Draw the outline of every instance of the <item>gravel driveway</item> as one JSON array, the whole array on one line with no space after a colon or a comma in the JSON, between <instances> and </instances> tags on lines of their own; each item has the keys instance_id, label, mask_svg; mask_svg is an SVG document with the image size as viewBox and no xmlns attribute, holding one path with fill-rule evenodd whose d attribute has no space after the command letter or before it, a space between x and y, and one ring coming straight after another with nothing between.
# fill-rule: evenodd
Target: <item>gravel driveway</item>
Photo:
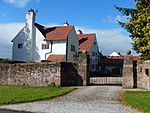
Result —
<instances>
[{"instance_id":1,"label":"gravel driveway","mask_svg":"<svg viewBox=\"0 0 150 113\"><path fill-rule=\"evenodd\" d=\"M119 101L120 96L122 89L120 86L89 86L87 87L81 87L78 89L64 96L58 97L54 99L45 101L43 101L28 103L20 104L0 106L0 108L11 109L29 111L39 113L140 113L136 111L122 105L121 104Z\"/></svg>"}]
</instances>

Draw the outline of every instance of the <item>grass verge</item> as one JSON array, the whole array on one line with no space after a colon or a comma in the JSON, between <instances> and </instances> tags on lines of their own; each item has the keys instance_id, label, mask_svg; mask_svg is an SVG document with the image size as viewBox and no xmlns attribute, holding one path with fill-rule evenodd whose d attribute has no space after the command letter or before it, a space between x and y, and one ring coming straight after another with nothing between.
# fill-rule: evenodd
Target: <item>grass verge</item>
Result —
<instances>
[{"instance_id":1,"label":"grass verge","mask_svg":"<svg viewBox=\"0 0 150 113\"><path fill-rule=\"evenodd\" d=\"M125 103L133 108L138 109L138 110L150 113L150 91L125 91L123 95L123 100Z\"/></svg>"},{"instance_id":2,"label":"grass verge","mask_svg":"<svg viewBox=\"0 0 150 113\"><path fill-rule=\"evenodd\" d=\"M72 91L77 88L71 87L57 87L53 86L41 87L35 87L23 86L7 85L0 85L0 104L10 104L26 102L30 102L35 101L44 100L52 98L63 95Z\"/></svg>"}]
</instances>

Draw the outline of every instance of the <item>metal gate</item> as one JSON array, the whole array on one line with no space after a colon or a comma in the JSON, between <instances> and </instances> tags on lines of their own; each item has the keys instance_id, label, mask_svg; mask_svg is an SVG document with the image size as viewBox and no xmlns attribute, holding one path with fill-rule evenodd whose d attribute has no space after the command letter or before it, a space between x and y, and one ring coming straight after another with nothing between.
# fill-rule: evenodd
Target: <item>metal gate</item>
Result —
<instances>
[{"instance_id":1,"label":"metal gate","mask_svg":"<svg viewBox=\"0 0 150 113\"><path fill-rule=\"evenodd\" d=\"M89 83L91 84L89 85L108 85L106 84L110 85L108 84L113 85L122 85L122 77L110 77L106 76L108 77L90 77Z\"/></svg>"}]
</instances>

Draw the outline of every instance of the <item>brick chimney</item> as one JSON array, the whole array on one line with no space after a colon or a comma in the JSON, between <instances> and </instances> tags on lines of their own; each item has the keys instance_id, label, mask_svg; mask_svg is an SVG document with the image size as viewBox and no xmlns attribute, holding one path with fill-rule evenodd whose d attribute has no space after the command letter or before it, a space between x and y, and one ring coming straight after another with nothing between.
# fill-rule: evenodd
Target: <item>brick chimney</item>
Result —
<instances>
[{"instance_id":1,"label":"brick chimney","mask_svg":"<svg viewBox=\"0 0 150 113\"><path fill-rule=\"evenodd\" d=\"M69 26L69 23L66 21L64 24L64 26Z\"/></svg>"}]
</instances>

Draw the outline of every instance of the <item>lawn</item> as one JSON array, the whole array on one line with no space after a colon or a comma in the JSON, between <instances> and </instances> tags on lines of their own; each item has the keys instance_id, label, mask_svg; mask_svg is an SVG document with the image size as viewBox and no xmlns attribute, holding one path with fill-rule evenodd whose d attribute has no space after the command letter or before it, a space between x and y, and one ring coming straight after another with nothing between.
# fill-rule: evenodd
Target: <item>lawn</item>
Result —
<instances>
[{"instance_id":1,"label":"lawn","mask_svg":"<svg viewBox=\"0 0 150 113\"><path fill-rule=\"evenodd\" d=\"M132 107L142 111L150 113L150 91L125 91L123 95L123 99L125 103Z\"/></svg>"},{"instance_id":2,"label":"lawn","mask_svg":"<svg viewBox=\"0 0 150 113\"><path fill-rule=\"evenodd\" d=\"M19 86L5 85L0 85L0 104L11 104L25 102L29 102L43 100L49 99L53 98L57 96L63 95L74 90L75 89L77 88L69 87L58 87L52 86L42 87L38 87L34 88L36 87L23 86Z\"/></svg>"}]
</instances>

